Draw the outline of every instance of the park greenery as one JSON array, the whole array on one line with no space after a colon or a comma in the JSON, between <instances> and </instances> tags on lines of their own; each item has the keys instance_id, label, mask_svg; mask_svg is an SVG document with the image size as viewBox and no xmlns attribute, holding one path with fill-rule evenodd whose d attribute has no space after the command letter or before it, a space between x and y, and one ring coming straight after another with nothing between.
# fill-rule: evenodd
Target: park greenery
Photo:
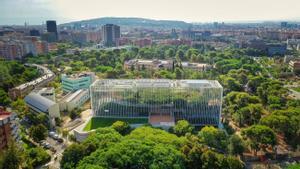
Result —
<instances>
[{"instance_id":1,"label":"park greenery","mask_svg":"<svg viewBox=\"0 0 300 169\"><path fill-rule=\"evenodd\" d=\"M193 134L193 127L190 126L187 121L180 121L174 128L174 134L165 131L160 129L153 128L149 126L145 126L134 129L128 134L128 124L119 122L115 122L111 127L100 128L93 132L83 143L75 143L65 150L61 163L61 167L64 169L78 168L82 169L99 168L173 168L187 168L196 169L225 168L240 169L244 168L244 163L233 155L227 156L214 150L214 145L209 147L202 141L208 137L200 135L203 129L199 132L199 136ZM217 133L213 132L210 137L219 137ZM213 128L218 131L220 129ZM176 135L181 135L180 137Z\"/></svg>"},{"instance_id":2,"label":"park greenery","mask_svg":"<svg viewBox=\"0 0 300 169\"><path fill-rule=\"evenodd\" d=\"M2 60L1 58L0 63L0 106L9 106L12 101L8 96L8 91L9 89L14 87L25 82L32 80L38 77L39 75L39 71L34 68L25 66L21 63L17 61L10 61Z\"/></svg>"},{"instance_id":3,"label":"park greenery","mask_svg":"<svg viewBox=\"0 0 300 169\"><path fill-rule=\"evenodd\" d=\"M285 142L295 150L300 147L300 101L289 96L288 90L283 86L289 81L281 77L281 72L287 71L285 66L278 66L283 63L268 58L250 49L244 49L228 48L221 51L207 46L170 46L166 45L126 49L81 51L74 54L65 54L66 49L74 46L67 44L60 44L58 52L39 56L26 58L27 63L47 64L50 69L57 74L64 73L74 73L84 71L94 71L99 78L155 78L178 79L203 79L218 80L224 88L224 94L222 114L225 130L218 129L213 127L194 128L187 121L178 121L176 125L167 132L150 126L144 126L133 129L129 127L131 122L121 119L114 119L106 121L91 120L85 130L101 127L95 131L82 143L74 143L65 150L61 163L62 169L81 168L79 169L96 168L197 168L205 169L210 168L224 168L237 169L245 167L239 158L243 159L243 153L247 151L255 154L259 151L264 152L277 151L273 148L281 141ZM0 61L0 105L5 106L10 106L17 111L19 116L29 118L34 126L29 129L30 136L37 141L45 138L45 131L40 132L38 126L47 120L44 116L35 116L28 112L23 100L11 101L7 95L8 89L38 76L38 72L34 69L23 66L21 63L13 61ZM144 68L134 69L124 69L124 61L137 58L152 59L172 59L175 63L173 69L148 70ZM205 63L213 65L212 69L205 71L195 71L181 67L182 61ZM19 164L22 159L18 155L8 158L9 153L6 153L0 164L14 165ZM137 95L143 98L138 101L145 102L166 102L163 97L152 100L151 93L142 92ZM178 101L188 99L189 103L201 98L196 94L187 95L176 94ZM136 93L127 95L128 100L134 102L136 97ZM32 150L31 157L37 157L38 150ZM173 93L159 91L166 97ZM75 111L69 114L75 118L79 116ZM15 160L13 162L3 164L3 160ZM55 87L59 86L57 81L50 85ZM260 56L257 61L252 56ZM235 132L232 126L237 128L239 132ZM284 140L278 140L279 136L283 136ZM7 149L13 152L17 149Z\"/></svg>"},{"instance_id":4,"label":"park greenery","mask_svg":"<svg viewBox=\"0 0 300 169\"><path fill-rule=\"evenodd\" d=\"M8 148L0 154L0 169L19 169L20 167L26 169L32 169L37 167L50 161L51 157L43 148L39 147L37 147L31 143L28 139L23 138L23 144L22 148L19 146L13 141L10 142Z\"/></svg>"}]
</instances>

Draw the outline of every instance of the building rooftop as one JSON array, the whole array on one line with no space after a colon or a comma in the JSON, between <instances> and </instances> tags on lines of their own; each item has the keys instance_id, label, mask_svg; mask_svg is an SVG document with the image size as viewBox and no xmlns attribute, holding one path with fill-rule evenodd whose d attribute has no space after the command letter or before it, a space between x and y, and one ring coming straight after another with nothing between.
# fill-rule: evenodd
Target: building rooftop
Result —
<instances>
[{"instance_id":1,"label":"building rooftop","mask_svg":"<svg viewBox=\"0 0 300 169\"><path fill-rule=\"evenodd\" d=\"M1 121L10 117L12 113L6 111L1 108L0 109L0 121Z\"/></svg>"},{"instance_id":2,"label":"building rooftop","mask_svg":"<svg viewBox=\"0 0 300 169\"><path fill-rule=\"evenodd\" d=\"M73 74L69 75L63 74L62 76L69 79L75 79L73 80L78 79L84 77L90 76L95 74L92 72L84 72L82 73Z\"/></svg>"},{"instance_id":3,"label":"building rooftop","mask_svg":"<svg viewBox=\"0 0 300 169\"><path fill-rule=\"evenodd\" d=\"M46 87L42 88L38 88L33 90L33 92L38 93L36 94L49 93L54 93L55 90L54 87Z\"/></svg>"},{"instance_id":4,"label":"building rooftop","mask_svg":"<svg viewBox=\"0 0 300 169\"><path fill-rule=\"evenodd\" d=\"M119 80L115 79L103 79L101 80L97 80L97 81L93 83L91 87L97 87L99 86L107 88L141 88L152 87L171 88L169 87L176 88L222 88L222 87L218 81L214 80L188 80L190 79L183 80L179 80L159 79L123 79Z\"/></svg>"},{"instance_id":5,"label":"building rooftop","mask_svg":"<svg viewBox=\"0 0 300 169\"><path fill-rule=\"evenodd\" d=\"M21 90L22 90L29 86L33 86L37 85L43 81L48 79L54 76L55 76L54 73L45 67L40 65L34 64L26 64L29 66L34 66L41 70L42 70L44 75L43 75L38 78L26 83L24 83L14 88Z\"/></svg>"},{"instance_id":6,"label":"building rooftop","mask_svg":"<svg viewBox=\"0 0 300 169\"><path fill-rule=\"evenodd\" d=\"M62 100L66 102L70 102L75 99L75 98L80 97L88 91L88 89L82 89L75 91L76 92L69 93L66 95L65 96Z\"/></svg>"},{"instance_id":7,"label":"building rooftop","mask_svg":"<svg viewBox=\"0 0 300 169\"><path fill-rule=\"evenodd\" d=\"M26 103L34 107L43 112L47 112L50 107L56 104L55 102L44 97L38 94L34 93L30 93L30 94L26 96L24 100L25 100Z\"/></svg>"}]
</instances>

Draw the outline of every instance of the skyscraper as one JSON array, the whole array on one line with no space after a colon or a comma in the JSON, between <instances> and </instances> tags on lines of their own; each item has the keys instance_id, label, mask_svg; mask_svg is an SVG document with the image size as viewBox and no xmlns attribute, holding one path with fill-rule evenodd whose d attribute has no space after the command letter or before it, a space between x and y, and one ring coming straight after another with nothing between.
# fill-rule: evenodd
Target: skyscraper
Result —
<instances>
[{"instance_id":1,"label":"skyscraper","mask_svg":"<svg viewBox=\"0 0 300 169\"><path fill-rule=\"evenodd\" d=\"M52 34L56 34L55 35L56 40L58 40L58 35L56 21L52 20L47 20L49 21L46 21L47 28L47 32Z\"/></svg>"},{"instance_id":2,"label":"skyscraper","mask_svg":"<svg viewBox=\"0 0 300 169\"><path fill-rule=\"evenodd\" d=\"M102 32L103 42L105 46L115 46L116 44L117 39L121 38L120 37L120 26L111 24L107 24L102 26Z\"/></svg>"}]
</instances>

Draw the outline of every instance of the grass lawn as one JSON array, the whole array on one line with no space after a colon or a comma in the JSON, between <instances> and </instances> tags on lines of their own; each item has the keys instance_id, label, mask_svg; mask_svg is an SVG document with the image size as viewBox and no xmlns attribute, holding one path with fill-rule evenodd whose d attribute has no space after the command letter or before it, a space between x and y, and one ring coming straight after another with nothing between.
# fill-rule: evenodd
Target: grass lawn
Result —
<instances>
[{"instance_id":1,"label":"grass lawn","mask_svg":"<svg viewBox=\"0 0 300 169\"><path fill-rule=\"evenodd\" d=\"M84 131L88 131L94 129L102 127L106 127L110 126L116 121L121 121L128 122L130 124L144 124L148 123L148 119L146 118L137 118L133 119L129 118L107 118L97 117L93 117L87 124L84 129Z\"/></svg>"},{"instance_id":2,"label":"grass lawn","mask_svg":"<svg viewBox=\"0 0 300 169\"><path fill-rule=\"evenodd\" d=\"M296 87L298 88L291 88L294 90L298 92L300 92L300 87Z\"/></svg>"}]
</instances>

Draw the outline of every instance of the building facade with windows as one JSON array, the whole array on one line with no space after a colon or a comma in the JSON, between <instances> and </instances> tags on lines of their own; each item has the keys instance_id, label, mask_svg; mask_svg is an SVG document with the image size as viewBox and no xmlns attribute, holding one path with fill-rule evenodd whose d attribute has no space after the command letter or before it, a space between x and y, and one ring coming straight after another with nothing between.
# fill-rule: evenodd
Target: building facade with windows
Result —
<instances>
[{"instance_id":1,"label":"building facade with windows","mask_svg":"<svg viewBox=\"0 0 300 169\"><path fill-rule=\"evenodd\" d=\"M168 126L172 126L179 120L186 120L196 126L201 126L208 125L219 126L220 122L222 101L223 89L218 81L206 80L178 80L156 79L144 79L124 80L102 79L94 82L90 88L92 109L94 117L111 118L147 118L149 123L153 125Z\"/></svg>"},{"instance_id":2,"label":"building facade with windows","mask_svg":"<svg viewBox=\"0 0 300 169\"><path fill-rule=\"evenodd\" d=\"M78 91L68 93L65 97L62 98L59 103L61 112L62 111L71 111L76 108L79 108L85 104L89 99L90 98L89 91L88 89L79 89L81 90L76 90Z\"/></svg>"},{"instance_id":3,"label":"building facade with windows","mask_svg":"<svg viewBox=\"0 0 300 169\"><path fill-rule=\"evenodd\" d=\"M120 26L112 24L107 24L102 26L102 34L103 44L106 46L115 46L117 41L121 36L120 30Z\"/></svg>"},{"instance_id":4,"label":"building facade with windows","mask_svg":"<svg viewBox=\"0 0 300 169\"><path fill-rule=\"evenodd\" d=\"M91 72L83 72L85 73L75 74L69 75L63 74L61 78L62 83L62 87L63 91L67 93L69 92L73 92L80 89L89 89L90 85L95 81L95 73Z\"/></svg>"},{"instance_id":5,"label":"building facade with windows","mask_svg":"<svg viewBox=\"0 0 300 169\"><path fill-rule=\"evenodd\" d=\"M17 120L16 121L17 115L14 113L13 113L6 111L1 107L0 108L0 151L6 148L10 139L14 139L17 143L20 139L19 130L18 132L19 126Z\"/></svg>"}]
</instances>

